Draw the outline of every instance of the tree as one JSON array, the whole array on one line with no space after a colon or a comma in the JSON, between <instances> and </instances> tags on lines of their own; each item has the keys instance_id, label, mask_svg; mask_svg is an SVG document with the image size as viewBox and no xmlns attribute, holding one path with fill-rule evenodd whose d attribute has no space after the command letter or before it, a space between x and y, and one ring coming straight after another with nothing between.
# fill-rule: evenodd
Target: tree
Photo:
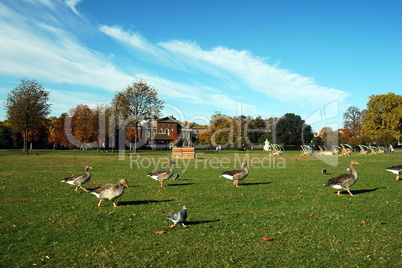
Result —
<instances>
[{"instance_id":1,"label":"tree","mask_svg":"<svg viewBox=\"0 0 402 268\"><path fill-rule=\"evenodd\" d=\"M49 92L44 90L43 86L34 80L29 80L25 78L21 80L20 84L8 94L5 104L7 111L7 118L12 128L18 131L23 131L24 141L24 152L28 155L28 132L36 129L38 125L43 124L45 118L50 112L50 104L47 103L49 99Z\"/></svg>"},{"instance_id":2,"label":"tree","mask_svg":"<svg viewBox=\"0 0 402 268\"><path fill-rule=\"evenodd\" d=\"M69 110L72 118L71 122L71 126L72 132L75 138L82 143L87 144L93 142L95 142L99 145L97 138L98 138L99 130L98 114L94 111L90 109L87 105L80 105L82 104L76 106L76 108Z\"/></svg>"},{"instance_id":3,"label":"tree","mask_svg":"<svg viewBox=\"0 0 402 268\"><path fill-rule=\"evenodd\" d=\"M269 134L270 131L268 127L268 121L263 119L259 116L253 119L249 118L248 119L248 123L249 121L248 128L248 132L247 136L250 143L255 145L258 144L264 144L265 140L271 138Z\"/></svg>"},{"instance_id":4,"label":"tree","mask_svg":"<svg viewBox=\"0 0 402 268\"><path fill-rule=\"evenodd\" d=\"M73 148L73 145L69 142L64 129L66 117L67 117L67 113L63 113L60 117L51 117L49 118L50 122L49 131L49 142L53 144L53 148L56 148L60 146L68 148Z\"/></svg>"},{"instance_id":5,"label":"tree","mask_svg":"<svg viewBox=\"0 0 402 268\"><path fill-rule=\"evenodd\" d=\"M388 133L385 133L383 134L375 140L377 145L388 146L391 144L391 145L396 146L397 142L397 141L393 136Z\"/></svg>"},{"instance_id":6,"label":"tree","mask_svg":"<svg viewBox=\"0 0 402 268\"><path fill-rule=\"evenodd\" d=\"M164 102L158 99L158 90L143 81L138 81L129 86L123 91L117 92L113 100L112 105L114 108L117 116L121 116L130 122L134 124L135 128L137 129L142 120L148 120L157 118L163 108ZM136 150L137 144L136 144L140 137L136 137L134 140L135 144L133 149ZM121 119L119 124L122 124Z\"/></svg>"},{"instance_id":7,"label":"tree","mask_svg":"<svg viewBox=\"0 0 402 268\"><path fill-rule=\"evenodd\" d=\"M0 122L0 148L12 148L12 129L3 122Z\"/></svg>"},{"instance_id":8,"label":"tree","mask_svg":"<svg viewBox=\"0 0 402 268\"><path fill-rule=\"evenodd\" d=\"M387 93L389 94L375 95L371 95L368 102L367 107L367 111L362 120L363 126L362 128L363 134L369 136L374 139L381 137L384 133L388 133L392 135L395 139L400 140L402 137L402 95L397 95L393 93Z\"/></svg>"},{"instance_id":9,"label":"tree","mask_svg":"<svg viewBox=\"0 0 402 268\"><path fill-rule=\"evenodd\" d=\"M345 129L349 130L351 137L359 136L361 131L361 124L364 111L360 111L356 106L350 106L346 111L344 114L344 129Z\"/></svg>"},{"instance_id":10,"label":"tree","mask_svg":"<svg viewBox=\"0 0 402 268\"><path fill-rule=\"evenodd\" d=\"M287 113L281 118L277 121L275 129L276 139L277 137L277 143L288 145L294 145L309 144L313 137L313 134L310 125L306 125L304 120L301 119L301 117L292 113Z\"/></svg>"}]
</instances>

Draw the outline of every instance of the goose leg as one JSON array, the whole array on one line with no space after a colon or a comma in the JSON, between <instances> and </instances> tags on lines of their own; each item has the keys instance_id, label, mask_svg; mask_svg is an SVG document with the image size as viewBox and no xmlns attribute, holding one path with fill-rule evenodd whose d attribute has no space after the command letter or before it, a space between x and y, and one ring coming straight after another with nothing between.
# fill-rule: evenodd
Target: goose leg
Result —
<instances>
[{"instance_id":1,"label":"goose leg","mask_svg":"<svg viewBox=\"0 0 402 268\"><path fill-rule=\"evenodd\" d=\"M160 188L161 188L165 187L163 185L163 181L160 181Z\"/></svg>"},{"instance_id":2,"label":"goose leg","mask_svg":"<svg viewBox=\"0 0 402 268\"><path fill-rule=\"evenodd\" d=\"M183 223L182 224L182 225L185 229L187 226Z\"/></svg>"},{"instance_id":3,"label":"goose leg","mask_svg":"<svg viewBox=\"0 0 402 268\"><path fill-rule=\"evenodd\" d=\"M117 208L121 206L117 206L115 202L113 200L112 202L114 207Z\"/></svg>"},{"instance_id":4,"label":"goose leg","mask_svg":"<svg viewBox=\"0 0 402 268\"><path fill-rule=\"evenodd\" d=\"M80 188L86 192L90 192L90 191L86 189L81 186L79 186Z\"/></svg>"},{"instance_id":5,"label":"goose leg","mask_svg":"<svg viewBox=\"0 0 402 268\"><path fill-rule=\"evenodd\" d=\"M101 199L98 204L98 207L101 207L102 199Z\"/></svg>"},{"instance_id":6,"label":"goose leg","mask_svg":"<svg viewBox=\"0 0 402 268\"><path fill-rule=\"evenodd\" d=\"M170 229L175 228L175 225L172 225L169 227Z\"/></svg>"},{"instance_id":7,"label":"goose leg","mask_svg":"<svg viewBox=\"0 0 402 268\"><path fill-rule=\"evenodd\" d=\"M236 182L235 186L238 187L239 187L239 181L236 181Z\"/></svg>"},{"instance_id":8,"label":"goose leg","mask_svg":"<svg viewBox=\"0 0 402 268\"><path fill-rule=\"evenodd\" d=\"M337 195L340 196L341 196L340 191L339 189Z\"/></svg>"},{"instance_id":9,"label":"goose leg","mask_svg":"<svg viewBox=\"0 0 402 268\"><path fill-rule=\"evenodd\" d=\"M351 193L349 189L347 190L348 192L351 196L355 196L355 195Z\"/></svg>"},{"instance_id":10,"label":"goose leg","mask_svg":"<svg viewBox=\"0 0 402 268\"><path fill-rule=\"evenodd\" d=\"M76 186L75 191L78 192L78 186Z\"/></svg>"}]
</instances>

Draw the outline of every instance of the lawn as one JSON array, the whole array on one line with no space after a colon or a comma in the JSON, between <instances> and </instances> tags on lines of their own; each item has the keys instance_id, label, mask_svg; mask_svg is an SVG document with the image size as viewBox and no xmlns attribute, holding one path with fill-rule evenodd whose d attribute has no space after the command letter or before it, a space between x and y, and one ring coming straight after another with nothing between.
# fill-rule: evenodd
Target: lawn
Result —
<instances>
[{"instance_id":1,"label":"lawn","mask_svg":"<svg viewBox=\"0 0 402 268\"><path fill-rule=\"evenodd\" d=\"M280 157L269 157L267 153L259 151L200 151L196 160L176 160L175 172L180 172L180 179L165 182L166 187L158 189L159 183L146 176L149 172L166 168L171 152L140 151L138 155L91 151L59 151L33 150L28 156L17 150L1 150L0 154L1 246L1 267L24 267L37 266L62 267L290 267L402 267L402 230L400 226L402 213L402 181L395 181L395 175L386 171L386 167L402 164L402 153L366 156L338 157L336 165L330 165L313 156L300 156L300 152L286 152ZM82 172L86 164L92 164L92 178L84 187L89 189L124 178L128 180L130 186L118 201L119 208L114 208L110 202L104 202L99 209L97 197L83 191L75 192L73 186L60 182L63 178ZM351 158L361 163L355 166L360 178L351 190L356 196L352 197L345 190L339 198L335 189L322 186L328 179L345 172ZM249 161L249 176L235 188L229 180L218 176L225 170L238 168L244 159ZM167 228L172 224L165 217L181 209L184 204L188 207L188 227ZM328 176L321 173L323 168L327 168ZM266 242L262 237L273 238ZM154 233L163 230L163 235Z\"/></svg>"}]
</instances>

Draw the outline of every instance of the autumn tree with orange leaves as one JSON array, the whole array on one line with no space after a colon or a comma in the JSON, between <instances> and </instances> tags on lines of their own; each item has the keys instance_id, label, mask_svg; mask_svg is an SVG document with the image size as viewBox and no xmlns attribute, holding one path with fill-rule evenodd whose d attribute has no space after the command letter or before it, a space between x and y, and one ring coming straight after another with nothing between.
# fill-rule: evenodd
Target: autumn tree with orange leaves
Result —
<instances>
[{"instance_id":1,"label":"autumn tree with orange leaves","mask_svg":"<svg viewBox=\"0 0 402 268\"><path fill-rule=\"evenodd\" d=\"M97 142L98 134L98 118L97 114L86 105L77 105L76 107L70 110L70 116L72 117L71 122L71 131L75 139L84 144L93 142Z\"/></svg>"}]
</instances>

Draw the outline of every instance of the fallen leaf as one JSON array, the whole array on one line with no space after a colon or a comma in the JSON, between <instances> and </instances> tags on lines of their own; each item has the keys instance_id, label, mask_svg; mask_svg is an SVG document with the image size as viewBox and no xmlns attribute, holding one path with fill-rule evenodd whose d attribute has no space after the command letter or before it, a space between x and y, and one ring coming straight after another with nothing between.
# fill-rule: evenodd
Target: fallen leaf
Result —
<instances>
[{"instance_id":1,"label":"fallen leaf","mask_svg":"<svg viewBox=\"0 0 402 268\"><path fill-rule=\"evenodd\" d=\"M155 231L155 234L162 234L166 231Z\"/></svg>"},{"instance_id":2,"label":"fallen leaf","mask_svg":"<svg viewBox=\"0 0 402 268\"><path fill-rule=\"evenodd\" d=\"M314 214L310 214L309 217L314 217Z\"/></svg>"},{"instance_id":3,"label":"fallen leaf","mask_svg":"<svg viewBox=\"0 0 402 268\"><path fill-rule=\"evenodd\" d=\"M75 224L77 222L73 221L71 222L68 223L70 224Z\"/></svg>"},{"instance_id":4,"label":"fallen leaf","mask_svg":"<svg viewBox=\"0 0 402 268\"><path fill-rule=\"evenodd\" d=\"M72 209L78 209L76 207L72 207Z\"/></svg>"},{"instance_id":5,"label":"fallen leaf","mask_svg":"<svg viewBox=\"0 0 402 268\"><path fill-rule=\"evenodd\" d=\"M272 241L273 239L274 238L266 237L262 237L263 240L268 241Z\"/></svg>"},{"instance_id":6,"label":"fallen leaf","mask_svg":"<svg viewBox=\"0 0 402 268\"><path fill-rule=\"evenodd\" d=\"M388 224L385 222L381 222L381 224Z\"/></svg>"},{"instance_id":7,"label":"fallen leaf","mask_svg":"<svg viewBox=\"0 0 402 268\"><path fill-rule=\"evenodd\" d=\"M55 221L51 221L51 224L57 223Z\"/></svg>"},{"instance_id":8,"label":"fallen leaf","mask_svg":"<svg viewBox=\"0 0 402 268\"><path fill-rule=\"evenodd\" d=\"M360 222L359 225L366 225L367 223L363 221L364 222Z\"/></svg>"},{"instance_id":9,"label":"fallen leaf","mask_svg":"<svg viewBox=\"0 0 402 268\"><path fill-rule=\"evenodd\" d=\"M275 198L270 198L270 200L275 200Z\"/></svg>"}]
</instances>

